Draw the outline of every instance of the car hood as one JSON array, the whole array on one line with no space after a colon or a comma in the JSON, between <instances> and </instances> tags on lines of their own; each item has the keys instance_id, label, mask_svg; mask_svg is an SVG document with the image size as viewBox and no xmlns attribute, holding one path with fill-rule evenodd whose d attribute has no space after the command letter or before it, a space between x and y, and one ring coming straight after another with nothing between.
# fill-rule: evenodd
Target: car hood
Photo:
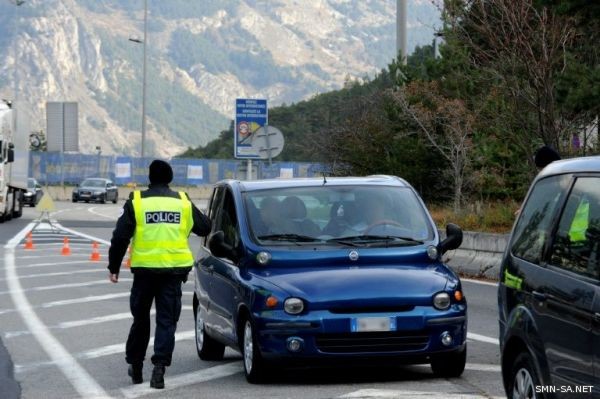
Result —
<instances>
[{"instance_id":1,"label":"car hood","mask_svg":"<svg viewBox=\"0 0 600 399\"><path fill-rule=\"evenodd\" d=\"M441 266L424 266L400 266L352 267L317 268L271 269L258 272L256 276L268 281L286 291L290 296L299 297L310 303L311 309L352 306L391 305L431 305L431 296L447 287L448 277Z\"/></svg>"}]
</instances>

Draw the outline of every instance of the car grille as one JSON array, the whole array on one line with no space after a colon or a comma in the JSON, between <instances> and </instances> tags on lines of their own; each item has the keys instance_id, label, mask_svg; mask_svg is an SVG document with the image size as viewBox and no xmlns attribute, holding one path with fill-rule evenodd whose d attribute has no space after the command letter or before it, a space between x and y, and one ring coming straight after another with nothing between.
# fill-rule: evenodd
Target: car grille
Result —
<instances>
[{"instance_id":1,"label":"car grille","mask_svg":"<svg viewBox=\"0 0 600 399\"><path fill-rule=\"evenodd\" d=\"M81 190L80 195L91 195L91 192L89 191L82 191Z\"/></svg>"},{"instance_id":2,"label":"car grille","mask_svg":"<svg viewBox=\"0 0 600 399\"><path fill-rule=\"evenodd\" d=\"M421 350L425 348L429 341L429 336L426 332L422 331L403 331L381 332L365 332L353 333L331 334L318 334L316 337L316 346L321 352L328 353L358 353L391 352L397 352Z\"/></svg>"}]
</instances>

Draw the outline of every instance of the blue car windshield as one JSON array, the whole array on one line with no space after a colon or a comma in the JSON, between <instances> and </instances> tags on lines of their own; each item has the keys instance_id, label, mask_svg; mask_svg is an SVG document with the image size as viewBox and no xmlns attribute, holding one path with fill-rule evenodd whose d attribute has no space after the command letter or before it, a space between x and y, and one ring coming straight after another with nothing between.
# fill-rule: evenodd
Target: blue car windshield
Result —
<instances>
[{"instance_id":1,"label":"blue car windshield","mask_svg":"<svg viewBox=\"0 0 600 399\"><path fill-rule=\"evenodd\" d=\"M261 243L322 243L355 246L385 241L387 245L391 241L399 245L416 245L433 238L433 228L427 213L413 190L406 187L371 185L333 186L286 187L245 192L244 196L249 225L253 236Z\"/></svg>"}]
</instances>

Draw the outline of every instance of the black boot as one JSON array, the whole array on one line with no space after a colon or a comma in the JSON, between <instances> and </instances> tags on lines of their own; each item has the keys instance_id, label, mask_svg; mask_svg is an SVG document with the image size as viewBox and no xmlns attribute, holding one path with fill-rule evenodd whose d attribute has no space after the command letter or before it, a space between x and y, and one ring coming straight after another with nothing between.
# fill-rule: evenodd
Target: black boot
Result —
<instances>
[{"instance_id":1,"label":"black boot","mask_svg":"<svg viewBox=\"0 0 600 399\"><path fill-rule=\"evenodd\" d=\"M150 383L151 388L162 389L164 388L164 382L165 366L161 365L155 365L152 375Z\"/></svg>"},{"instance_id":2,"label":"black boot","mask_svg":"<svg viewBox=\"0 0 600 399\"><path fill-rule=\"evenodd\" d=\"M128 375L132 378L132 383L135 384L141 384L143 381L143 377L142 372L143 364L131 364L133 365L129 365L128 371Z\"/></svg>"}]
</instances>

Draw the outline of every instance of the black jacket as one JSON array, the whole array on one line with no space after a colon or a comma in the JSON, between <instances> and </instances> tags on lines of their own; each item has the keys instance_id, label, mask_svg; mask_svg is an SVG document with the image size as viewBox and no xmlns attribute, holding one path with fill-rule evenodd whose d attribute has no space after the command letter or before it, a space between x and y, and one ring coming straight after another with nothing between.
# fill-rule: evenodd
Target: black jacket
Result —
<instances>
[{"instance_id":1,"label":"black jacket","mask_svg":"<svg viewBox=\"0 0 600 399\"><path fill-rule=\"evenodd\" d=\"M113 233L109 250L109 263L108 268L111 274L119 274L120 267L136 228L136 223L134 210L132 201L133 197L133 192L125 203L123 207L122 213L117 221L116 227ZM211 227L210 221L192 202L192 209L193 223L192 232L200 236L205 236L209 234ZM154 197L165 197L180 198L179 193L172 190L165 184L151 184L147 190L141 192L141 198ZM188 274L193 265L188 268L161 269L145 268L135 268L131 270L136 273L163 273Z\"/></svg>"}]
</instances>

